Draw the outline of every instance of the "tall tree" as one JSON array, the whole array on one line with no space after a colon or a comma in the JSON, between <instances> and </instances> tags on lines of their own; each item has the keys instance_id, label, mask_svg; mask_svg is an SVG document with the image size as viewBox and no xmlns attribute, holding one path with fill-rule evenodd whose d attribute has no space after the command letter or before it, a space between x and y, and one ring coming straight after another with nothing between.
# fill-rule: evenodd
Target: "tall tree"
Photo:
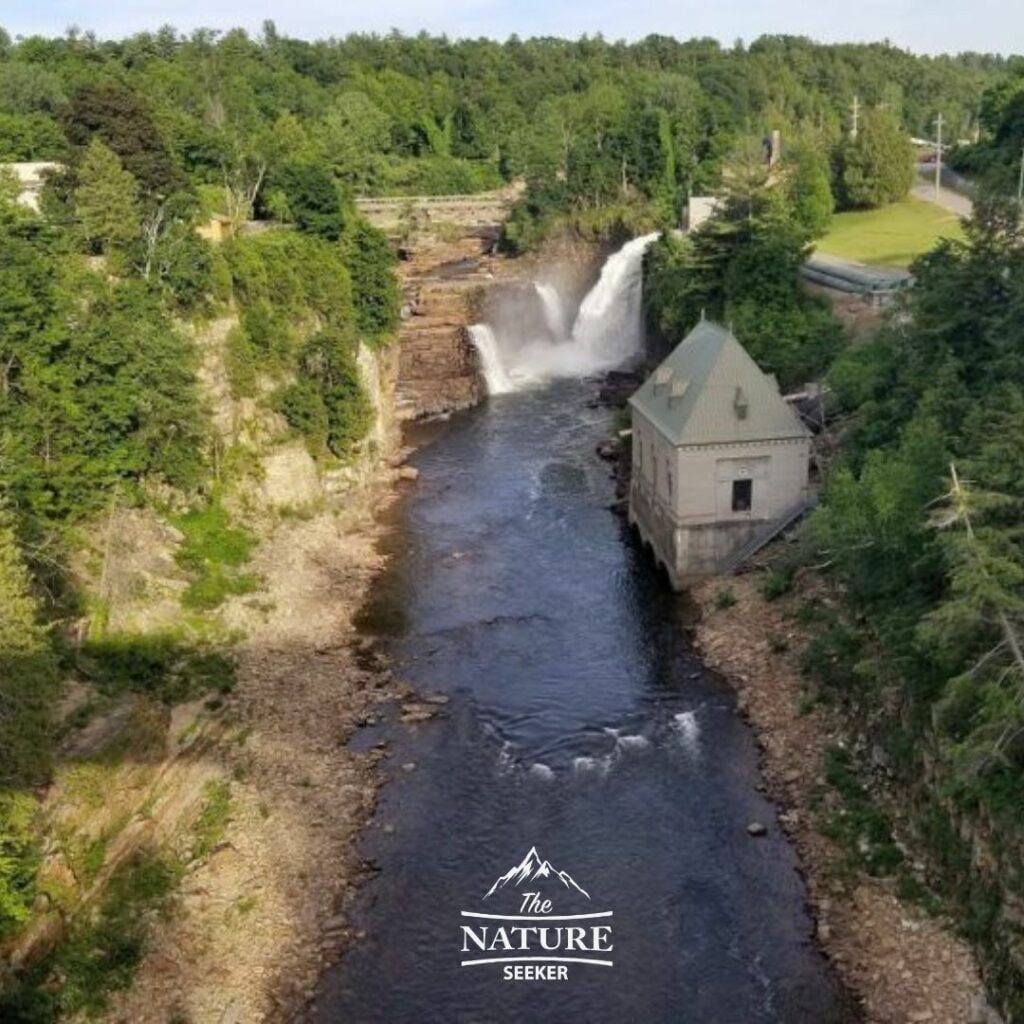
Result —
<instances>
[{"instance_id":1,"label":"tall tree","mask_svg":"<svg viewBox=\"0 0 1024 1024\"><path fill-rule=\"evenodd\" d=\"M74 194L76 211L83 240L91 250L119 259L140 234L140 218L138 206L138 185L132 174L124 168L117 155L97 138L93 138L86 150L79 169L79 183Z\"/></svg>"},{"instance_id":2,"label":"tall tree","mask_svg":"<svg viewBox=\"0 0 1024 1024\"><path fill-rule=\"evenodd\" d=\"M808 141L800 141L786 151L785 164L791 175L787 184L795 217L811 238L818 238L827 231L834 209L828 162L825 156Z\"/></svg>"},{"instance_id":3,"label":"tall tree","mask_svg":"<svg viewBox=\"0 0 1024 1024\"><path fill-rule=\"evenodd\" d=\"M144 100L135 92L120 84L105 82L85 85L76 91L61 116L67 136L72 145L85 148L95 135L118 155L124 166L135 178L144 196L167 196L181 184L181 178L157 124Z\"/></svg>"},{"instance_id":4,"label":"tall tree","mask_svg":"<svg viewBox=\"0 0 1024 1024\"><path fill-rule=\"evenodd\" d=\"M908 136L891 113L885 109L868 110L863 116L856 139L848 140L841 151L841 194L844 204L853 207L873 207L905 198L910 189L914 176L912 147Z\"/></svg>"}]
</instances>

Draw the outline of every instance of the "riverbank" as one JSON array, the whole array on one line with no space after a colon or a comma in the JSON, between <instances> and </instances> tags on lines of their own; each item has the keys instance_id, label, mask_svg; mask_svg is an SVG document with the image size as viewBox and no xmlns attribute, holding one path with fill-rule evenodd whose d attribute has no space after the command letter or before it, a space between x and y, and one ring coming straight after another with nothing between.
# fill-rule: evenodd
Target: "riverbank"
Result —
<instances>
[{"instance_id":1,"label":"riverbank","mask_svg":"<svg viewBox=\"0 0 1024 1024\"><path fill-rule=\"evenodd\" d=\"M830 600L823 587L804 579L799 591L768 602L758 589L760 574L755 572L727 580L711 580L691 593L703 613L695 628L695 643L707 665L723 674L737 688L739 709L756 731L767 792L780 808L778 822L795 844L806 879L820 944L848 988L863 1004L865 1024L967 1024L990 1024L998 1019L988 1006L975 960L968 945L954 935L948 919L929 915L919 904L897 892L897 878L875 878L853 867L847 850L821 833L823 821L850 818L825 767L828 758L847 745L842 722L836 711L813 701L800 670L800 658L808 637L797 616L800 605ZM900 847L898 824L895 842Z\"/></svg>"},{"instance_id":2,"label":"riverbank","mask_svg":"<svg viewBox=\"0 0 1024 1024\"><path fill-rule=\"evenodd\" d=\"M345 743L360 726L408 693L357 635L352 620L383 561L375 547L380 528L374 514L391 500L390 474L345 512L325 511L307 520L286 522L261 546L254 563L266 582L258 607L241 604L231 609L234 624L247 632L237 651L237 685L223 714L232 722L232 736L209 753L230 783L230 816L209 858L183 880L173 913L156 931L131 989L119 996L108 1019L144 1024L181 1020L202 1024L294 1020L322 968L349 938L345 909L352 887L373 872L355 853L352 842L373 811L381 778L376 766L388 755L381 747L357 753Z\"/></svg>"}]
</instances>

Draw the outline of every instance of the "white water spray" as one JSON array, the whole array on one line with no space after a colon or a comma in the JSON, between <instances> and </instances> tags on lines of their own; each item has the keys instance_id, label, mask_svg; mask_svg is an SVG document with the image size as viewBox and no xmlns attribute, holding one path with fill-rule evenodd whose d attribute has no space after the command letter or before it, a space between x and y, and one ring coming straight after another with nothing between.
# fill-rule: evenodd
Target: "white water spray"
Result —
<instances>
[{"instance_id":1,"label":"white water spray","mask_svg":"<svg viewBox=\"0 0 1024 1024\"><path fill-rule=\"evenodd\" d=\"M644 254L659 234L653 233L631 240L605 262L598 281L585 298L579 309L572 331L572 342L579 351L583 372L612 368L640 351L642 339L642 267Z\"/></svg>"},{"instance_id":2,"label":"white water spray","mask_svg":"<svg viewBox=\"0 0 1024 1024\"><path fill-rule=\"evenodd\" d=\"M560 296L552 285L540 282L534 284L542 306L548 337L534 339L517 337L504 343L487 324L476 324L469 329L470 336L479 353L489 393L499 394L559 377L579 377L616 367L642 350L642 269L644 252L659 235L654 233L633 239L606 260L598 280L583 301L568 337L565 328L568 317Z\"/></svg>"},{"instance_id":3,"label":"white water spray","mask_svg":"<svg viewBox=\"0 0 1024 1024\"><path fill-rule=\"evenodd\" d=\"M514 390L516 386L504 368L494 332L488 324L478 323L467 328L470 338L480 356L481 366L489 394L501 394Z\"/></svg>"},{"instance_id":4,"label":"white water spray","mask_svg":"<svg viewBox=\"0 0 1024 1024\"><path fill-rule=\"evenodd\" d=\"M553 339L560 341L565 338L567 326L565 313L560 295L555 287L547 283L535 282L534 287L541 301L546 326Z\"/></svg>"},{"instance_id":5,"label":"white water spray","mask_svg":"<svg viewBox=\"0 0 1024 1024\"><path fill-rule=\"evenodd\" d=\"M690 710L675 714L673 718L673 727L679 739L680 745L690 755L696 757L700 752L700 730L695 711Z\"/></svg>"}]
</instances>

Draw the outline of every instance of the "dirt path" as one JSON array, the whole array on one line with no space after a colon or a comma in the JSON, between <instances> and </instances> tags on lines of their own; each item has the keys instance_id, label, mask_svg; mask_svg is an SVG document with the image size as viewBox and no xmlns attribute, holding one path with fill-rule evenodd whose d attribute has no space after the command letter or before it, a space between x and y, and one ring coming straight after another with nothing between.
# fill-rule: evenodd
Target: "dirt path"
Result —
<instances>
[{"instance_id":1,"label":"dirt path","mask_svg":"<svg viewBox=\"0 0 1024 1024\"><path fill-rule=\"evenodd\" d=\"M897 899L889 882L848 871L841 850L817 830L815 818L826 787L822 772L825 749L842 741L839 722L819 705L809 711L804 705L798 660L806 638L792 619L784 617L788 598L767 603L758 592L754 575L715 581L700 586L692 595L704 611L697 629L697 643L706 663L728 677L738 689L740 708L754 726L763 754L763 769L770 795L782 806L778 821L795 842L806 874L821 945L850 989L863 1002L866 1024L970 1024L985 1024L998 1019L987 1006L975 961L969 947L953 935L948 922L926 915L918 906ZM716 595L727 586L737 602L725 610L716 607Z\"/></svg>"},{"instance_id":2,"label":"dirt path","mask_svg":"<svg viewBox=\"0 0 1024 1024\"><path fill-rule=\"evenodd\" d=\"M353 850L353 839L372 811L379 781L375 766L386 752L354 753L343 745L361 720L402 690L357 640L351 620L382 560L374 548L378 529L367 513L350 519L325 512L306 522L285 522L261 548L254 567L266 579L266 591L231 608L231 617L248 635L239 648L238 684L229 709L238 727L212 755L231 786L231 817L221 842L205 864L185 878L176 912L159 927L133 987L121 997L109 1020L140 1024L252 1024L295 1019L325 963L333 959L346 939L345 895L367 870Z\"/></svg>"}]
</instances>

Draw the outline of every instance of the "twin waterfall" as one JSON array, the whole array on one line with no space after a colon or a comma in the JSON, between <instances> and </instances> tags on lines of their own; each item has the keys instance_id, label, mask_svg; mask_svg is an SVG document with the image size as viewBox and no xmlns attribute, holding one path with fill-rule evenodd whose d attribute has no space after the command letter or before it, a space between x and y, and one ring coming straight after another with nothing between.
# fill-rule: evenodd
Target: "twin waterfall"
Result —
<instances>
[{"instance_id":1,"label":"twin waterfall","mask_svg":"<svg viewBox=\"0 0 1024 1024\"><path fill-rule=\"evenodd\" d=\"M482 323L469 327L469 335L478 352L489 395L503 394L559 377L578 377L614 368L640 352L642 345L642 265L644 253L658 235L653 233L632 240L606 260L597 282L583 300L574 318L556 288L549 283L538 282L534 284L546 330L542 338L502 337L490 326Z\"/></svg>"}]
</instances>

